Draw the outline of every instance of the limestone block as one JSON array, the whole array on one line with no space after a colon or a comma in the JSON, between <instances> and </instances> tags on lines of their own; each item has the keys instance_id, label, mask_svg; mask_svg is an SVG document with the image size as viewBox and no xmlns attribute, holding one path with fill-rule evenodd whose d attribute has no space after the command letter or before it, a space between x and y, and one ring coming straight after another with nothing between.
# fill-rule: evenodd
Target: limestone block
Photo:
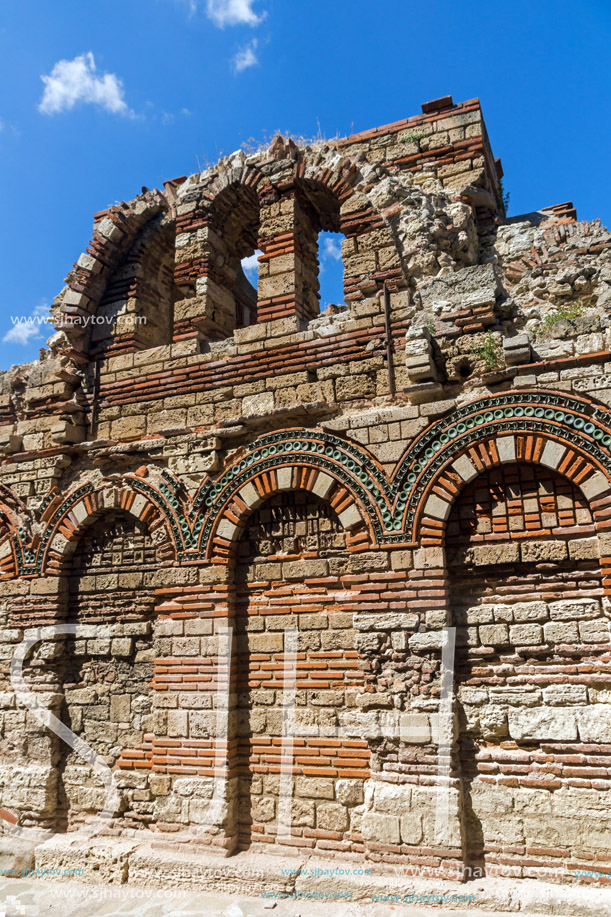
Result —
<instances>
[{"instance_id":1,"label":"limestone block","mask_svg":"<svg viewBox=\"0 0 611 917\"><path fill-rule=\"evenodd\" d=\"M563 644L570 643L579 643L578 625L574 622L550 622L543 627L546 642Z\"/></svg>"},{"instance_id":2,"label":"limestone block","mask_svg":"<svg viewBox=\"0 0 611 917\"><path fill-rule=\"evenodd\" d=\"M328 572L328 566L326 561L317 559L307 559L303 560L287 562L282 564L282 569L283 577L288 580L296 580L310 578L319 578L327 576Z\"/></svg>"},{"instance_id":3,"label":"limestone block","mask_svg":"<svg viewBox=\"0 0 611 917\"><path fill-rule=\"evenodd\" d=\"M430 719L426 714L409 712L411 713L402 714L400 720L400 736L402 741L408 744L413 744L420 745L429 743L431 740L431 730Z\"/></svg>"},{"instance_id":4,"label":"limestone block","mask_svg":"<svg viewBox=\"0 0 611 917\"><path fill-rule=\"evenodd\" d=\"M400 821L400 830L402 843L412 846L419 844L423 838L423 822L422 815L411 812L401 816Z\"/></svg>"},{"instance_id":5,"label":"limestone block","mask_svg":"<svg viewBox=\"0 0 611 917\"><path fill-rule=\"evenodd\" d=\"M561 541L531 541L523 543L520 548L522 562L544 562L559 561L565 559L567 555L567 548L565 543Z\"/></svg>"},{"instance_id":6,"label":"limestone block","mask_svg":"<svg viewBox=\"0 0 611 917\"><path fill-rule=\"evenodd\" d=\"M426 633L417 633L411 636L408 641L411 651L416 655L433 651L440 651L443 645L444 635L444 631L434 631Z\"/></svg>"},{"instance_id":7,"label":"limestone block","mask_svg":"<svg viewBox=\"0 0 611 917\"><path fill-rule=\"evenodd\" d=\"M595 618L600 616L600 602L596 599L573 599L554 602L549 604L549 613L552 621L564 621L585 620Z\"/></svg>"},{"instance_id":8,"label":"limestone block","mask_svg":"<svg viewBox=\"0 0 611 917\"><path fill-rule=\"evenodd\" d=\"M515 740L525 739L567 741L575 741L578 736L576 714L574 709L557 707L551 708L541 707L524 710L509 710L508 716L509 734Z\"/></svg>"},{"instance_id":9,"label":"limestone block","mask_svg":"<svg viewBox=\"0 0 611 917\"><path fill-rule=\"evenodd\" d=\"M509 545L497 545L491 544L489 545L477 546L471 549L471 553L473 562L476 566L503 563L514 563L518 561L518 554L519 548L517 544Z\"/></svg>"},{"instance_id":10,"label":"limestone block","mask_svg":"<svg viewBox=\"0 0 611 917\"><path fill-rule=\"evenodd\" d=\"M577 714L580 739L584 742L611 743L611 704L594 704L579 710Z\"/></svg>"},{"instance_id":11,"label":"limestone block","mask_svg":"<svg viewBox=\"0 0 611 917\"><path fill-rule=\"evenodd\" d=\"M540 463L550 468L555 469L557 468L566 452L566 446L552 440L548 440L540 457Z\"/></svg>"},{"instance_id":12,"label":"limestone block","mask_svg":"<svg viewBox=\"0 0 611 917\"><path fill-rule=\"evenodd\" d=\"M389 694L381 692L365 692L356 695L356 702L357 706L365 710L384 708L389 708L393 707L393 699Z\"/></svg>"},{"instance_id":13,"label":"limestone block","mask_svg":"<svg viewBox=\"0 0 611 917\"><path fill-rule=\"evenodd\" d=\"M443 520L447 519L451 509L451 504L447 501L434 494L432 494L428 499L425 505L424 510L425 513L437 519Z\"/></svg>"},{"instance_id":14,"label":"limestone block","mask_svg":"<svg viewBox=\"0 0 611 917\"><path fill-rule=\"evenodd\" d=\"M353 618L353 623L355 628L360 631L399 630L407 630L414 629L418 626L419 620L418 615L414 613L394 612L386 612L382 611L379 613L356 613Z\"/></svg>"},{"instance_id":15,"label":"limestone block","mask_svg":"<svg viewBox=\"0 0 611 917\"><path fill-rule=\"evenodd\" d=\"M531 346L528 334L520 334L513 337L503 339L503 349L505 362L507 366L511 366L529 363L531 359Z\"/></svg>"},{"instance_id":16,"label":"limestone block","mask_svg":"<svg viewBox=\"0 0 611 917\"><path fill-rule=\"evenodd\" d=\"M580 621L578 624L580 640L585 643L608 643L611 637L609 620L603 619L596 619L588 621Z\"/></svg>"},{"instance_id":17,"label":"limestone block","mask_svg":"<svg viewBox=\"0 0 611 917\"><path fill-rule=\"evenodd\" d=\"M445 276L421 283L418 291L424 309L439 315L481 306L494 306L500 287L495 267L492 263L467 267Z\"/></svg>"},{"instance_id":18,"label":"limestone block","mask_svg":"<svg viewBox=\"0 0 611 917\"><path fill-rule=\"evenodd\" d=\"M295 794L301 797L333 800L336 794L334 781L330 779L298 776L295 779ZM355 804L350 802L345 792L340 800L339 791L336 798L344 805ZM350 783L351 781L342 781L345 783Z\"/></svg>"},{"instance_id":19,"label":"limestone block","mask_svg":"<svg viewBox=\"0 0 611 917\"><path fill-rule=\"evenodd\" d=\"M366 841L388 845L400 844L400 822L399 817L390 815L380 815L372 813L368 813L363 816L362 823L362 830L363 836Z\"/></svg>"},{"instance_id":20,"label":"limestone block","mask_svg":"<svg viewBox=\"0 0 611 917\"><path fill-rule=\"evenodd\" d=\"M462 455L456 460L452 464L453 469L458 473L465 483L469 482L479 474L475 466L466 455Z\"/></svg>"},{"instance_id":21,"label":"limestone block","mask_svg":"<svg viewBox=\"0 0 611 917\"><path fill-rule=\"evenodd\" d=\"M344 805L337 803L319 803L316 808L316 826L321 829L337 832L342 832L348 828L349 824L349 817L347 809Z\"/></svg>"},{"instance_id":22,"label":"limestone block","mask_svg":"<svg viewBox=\"0 0 611 917\"><path fill-rule=\"evenodd\" d=\"M503 462L511 462L515 461L516 455L515 436L503 436L496 439L496 446L500 461Z\"/></svg>"},{"instance_id":23,"label":"limestone block","mask_svg":"<svg viewBox=\"0 0 611 917\"><path fill-rule=\"evenodd\" d=\"M511 606L513 611L514 619L516 622L531 621L543 621L548 619L549 615L549 610L547 604L543 602L520 602Z\"/></svg>"},{"instance_id":24,"label":"limestone block","mask_svg":"<svg viewBox=\"0 0 611 917\"><path fill-rule=\"evenodd\" d=\"M544 703L555 706L585 705L587 702L587 690L585 685L559 684L554 684L543 689Z\"/></svg>"},{"instance_id":25,"label":"limestone block","mask_svg":"<svg viewBox=\"0 0 611 917\"><path fill-rule=\"evenodd\" d=\"M345 806L351 806L363 804L364 799L364 792L362 782L358 780L344 779L339 779L335 784L335 794L339 802ZM321 781L318 777L315 781L318 785Z\"/></svg>"},{"instance_id":26,"label":"limestone block","mask_svg":"<svg viewBox=\"0 0 611 917\"><path fill-rule=\"evenodd\" d=\"M598 536L588 538L584 538L572 540L568 542L569 555L573 560L592 559L596 559L600 557L600 546Z\"/></svg>"},{"instance_id":27,"label":"limestone block","mask_svg":"<svg viewBox=\"0 0 611 917\"><path fill-rule=\"evenodd\" d=\"M482 644L491 646L498 645L506 645L510 642L509 637L509 630L507 624L496 624L492 625L483 625L479 627L479 637Z\"/></svg>"},{"instance_id":28,"label":"limestone block","mask_svg":"<svg viewBox=\"0 0 611 917\"><path fill-rule=\"evenodd\" d=\"M611 485L608 479L600 472L596 472L580 484L581 489L588 500L593 500L609 490Z\"/></svg>"},{"instance_id":29,"label":"limestone block","mask_svg":"<svg viewBox=\"0 0 611 917\"><path fill-rule=\"evenodd\" d=\"M274 393L270 391L260 393L248 396L242 399L242 414L245 416L252 416L261 415L274 410Z\"/></svg>"},{"instance_id":30,"label":"limestone block","mask_svg":"<svg viewBox=\"0 0 611 917\"><path fill-rule=\"evenodd\" d=\"M543 630L541 626L536 624L521 624L510 627L510 640L514 645L519 646L537 645L543 643Z\"/></svg>"},{"instance_id":31,"label":"limestone block","mask_svg":"<svg viewBox=\"0 0 611 917\"><path fill-rule=\"evenodd\" d=\"M357 526L362 522L361 515L355 503L348 505L348 507L338 514L339 519L344 528L348 530Z\"/></svg>"},{"instance_id":32,"label":"limestone block","mask_svg":"<svg viewBox=\"0 0 611 917\"><path fill-rule=\"evenodd\" d=\"M490 701L496 703L510 706L521 707L534 707L542 705L542 690L529 686L504 685L497 687L490 687Z\"/></svg>"}]
</instances>

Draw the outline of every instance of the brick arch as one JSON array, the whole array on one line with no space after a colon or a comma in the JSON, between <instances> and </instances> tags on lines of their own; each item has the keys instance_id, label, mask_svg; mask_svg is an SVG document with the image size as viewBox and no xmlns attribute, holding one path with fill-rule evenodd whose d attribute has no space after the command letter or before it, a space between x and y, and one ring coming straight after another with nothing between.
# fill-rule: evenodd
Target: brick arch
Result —
<instances>
[{"instance_id":1,"label":"brick arch","mask_svg":"<svg viewBox=\"0 0 611 917\"><path fill-rule=\"evenodd\" d=\"M12 521L0 504L0 578L11 578L16 576L18 572L18 566L16 549L20 542L18 535Z\"/></svg>"},{"instance_id":2,"label":"brick arch","mask_svg":"<svg viewBox=\"0 0 611 917\"><path fill-rule=\"evenodd\" d=\"M370 546L370 536L367 523L367 514L351 492L333 474L323 470L300 465L287 463L255 474L250 480L232 493L216 520L211 538L208 543L208 553L210 557L224 563L233 558L239 538L250 515L268 499L277 494L299 490L308 491L323 501L327 501L336 513L340 522L349 535L349 544L353 549Z\"/></svg>"},{"instance_id":3,"label":"brick arch","mask_svg":"<svg viewBox=\"0 0 611 917\"><path fill-rule=\"evenodd\" d=\"M20 528L19 517L26 522L29 530L30 515L24 503L5 485L0 484L0 578L7 578L16 576L18 572L18 562L17 553L21 547L21 543L24 530Z\"/></svg>"},{"instance_id":4,"label":"brick arch","mask_svg":"<svg viewBox=\"0 0 611 917\"><path fill-rule=\"evenodd\" d=\"M131 202L114 206L96 215L92 238L85 252L81 255L66 279L67 286L60 295L58 307L54 311L55 326L66 334L71 350L87 356L91 334L91 324L84 325L84 321L95 314L103 296L109 279L135 240L139 232L152 220L170 208L164 193L156 190L146 192Z\"/></svg>"},{"instance_id":5,"label":"brick arch","mask_svg":"<svg viewBox=\"0 0 611 917\"><path fill-rule=\"evenodd\" d=\"M450 459L428 485L421 498L416 524L417 535L423 545L442 545L445 540L445 529L452 507L466 486L486 470L499 465L520 462L538 465L549 469L565 477L579 489L589 503L595 525L599 528L605 517L605 507L598 504L605 496L611 504L611 475L589 455L579 448L562 441L560 437L523 431L507 432L502 431L482 439Z\"/></svg>"},{"instance_id":6,"label":"brick arch","mask_svg":"<svg viewBox=\"0 0 611 917\"><path fill-rule=\"evenodd\" d=\"M539 462L564 474L579 486L588 500L597 500L611 490L611 423L598 407L587 400L548 390L527 390L520 392L512 392L471 402L430 425L410 446L396 468L391 481L394 514L406 540L428 544L440 544L450 505L474 471L505 461Z\"/></svg>"},{"instance_id":7,"label":"brick arch","mask_svg":"<svg viewBox=\"0 0 611 917\"><path fill-rule=\"evenodd\" d=\"M87 528L106 513L119 511L146 525L155 538L161 559L175 559L177 554L174 533L160 509L149 497L133 487L126 485L119 488L102 488L95 490L86 486L62 501L53 514L42 542L41 568L43 573L56 575L64 572L76 548L80 538Z\"/></svg>"}]
</instances>

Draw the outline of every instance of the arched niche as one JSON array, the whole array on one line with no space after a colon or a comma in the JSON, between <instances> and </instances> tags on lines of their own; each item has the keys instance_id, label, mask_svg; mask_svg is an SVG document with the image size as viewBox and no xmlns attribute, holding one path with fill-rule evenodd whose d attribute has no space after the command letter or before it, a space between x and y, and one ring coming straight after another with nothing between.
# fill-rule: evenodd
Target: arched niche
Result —
<instances>
[{"instance_id":1,"label":"arched niche","mask_svg":"<svg viewBox=\"0 0 611 917\"><path fill-rule=\"evenodd\" d=\"M539 852L541 864L611 851L596 820L576 828L570 812L586 786L593 788L588 761L592 742L601 741L611 722L611 706L603 690L610 643L595 513L581 486L554 468L535 462L505 461L475 474L452 504L446 520L445 539L451 621L456 627L455 698L459 723L459 753L467 866L491 874L518 848ZM590 803L598 806L605 825L611 793L601 784Z\"/></svg>"},{"instance_id":2,"label":"arched niche","mask_svg":"<svg viewBox=\"0 0 611 917\"><path fill-rule=\"evenodd\" d=\"M149 786L150 762L146 765L146 744L154 730L154 714L150 685L153 675L153 635L155 592L152 577L158 566L157 551L149 530L143 523L121 510L113 510L104 514L84 529L65 564L64 573L68 583L65 612L65 623L77 626L76 635L64 637L64 650L56 665L63 694L61 720L111 768L121 795L120 807L115 814L124 827L142 828L154 821L154 798ZM62 742L59 747L57 830L75 831L102 811L106 792L88 762Z\"/></svg>"},{"instance_id":3,"label":"arched niche","mask_svg":"<svg viewBox=\"0 0 611 917\"><path fill-rule=\"evenodd\" d=\"M366 677L358 654L350 597L343 579L350 571L347 535L339 516L328 501L305 489L296 489L269 496L245 517L235 550L235 612L237 697L235 766L237 774L235 817L240 848L297 842L313 850L322 839L336 838L347 851L359 845L359 819L369 767L369 748L359 733L342 728L357 712L357 698Z\"/></svg>"}]
</instances>

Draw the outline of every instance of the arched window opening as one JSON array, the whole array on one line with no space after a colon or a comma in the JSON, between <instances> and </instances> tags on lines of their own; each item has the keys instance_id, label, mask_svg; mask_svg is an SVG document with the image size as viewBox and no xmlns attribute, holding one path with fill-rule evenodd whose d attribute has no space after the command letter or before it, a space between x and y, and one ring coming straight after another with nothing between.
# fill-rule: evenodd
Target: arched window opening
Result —
<instances>
[{"instance_id":1,"label":"arched window opening","mask_svg":"<svg viewBox=\"0 0 611 917\"><path fill-rule=\"evenodd\" d=\"M171 344L174 319L174 305L181 295L174 282L175 250L175 230L173 224L164 223L165 216L155 220L142 231L109 280L92 324L91 356L96 359L107 353L115 354Z\"/></svg>"},{"instance_id":2,"label":"arched window opening","mask_svg":"<svg viewBox=\"0 0 611 917\"><path fill-rule=\"evenodd\" d=\"M257 252L260 219L258 198L254 190L241 185L231 185L219 194L214 203L211 214L212 222L207 232L206 257L207 266L201 289L203 296L203 314L193 323L211 339L229 336L235 328L255 324L257 317L257 284L253 283L253 259ZM248 273L243 269L243 260L249 269Z\"/></svg>"}]
</instances>

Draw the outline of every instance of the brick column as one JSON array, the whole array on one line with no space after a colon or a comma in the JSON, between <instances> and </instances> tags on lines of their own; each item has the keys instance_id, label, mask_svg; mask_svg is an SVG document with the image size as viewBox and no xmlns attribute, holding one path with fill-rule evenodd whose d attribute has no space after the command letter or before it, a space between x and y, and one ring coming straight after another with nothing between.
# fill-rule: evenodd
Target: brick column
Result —
<instances>
[{"instance_id":1,"label":"brick column","mask_svg":"<svg viewBox=\"0 0 611 917\"><path fill-rule=\"evenodd\" d=\"M264 253L259 259L258 316L259 321L267 321L295 315L301 319L308 320L319 315L317 246L318 228L314 215L307 214L294 189L286 190L281 198L264 199L261 209L259 247Z\"/></svg>"}]
</instances>

